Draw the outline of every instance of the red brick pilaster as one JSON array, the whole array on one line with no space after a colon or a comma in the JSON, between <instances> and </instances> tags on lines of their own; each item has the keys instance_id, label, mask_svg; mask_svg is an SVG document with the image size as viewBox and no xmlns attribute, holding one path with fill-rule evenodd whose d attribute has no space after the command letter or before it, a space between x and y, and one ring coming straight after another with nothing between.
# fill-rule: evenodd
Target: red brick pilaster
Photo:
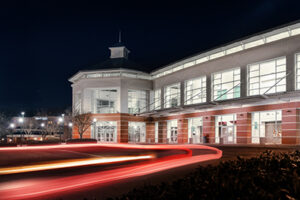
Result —
<instances>
[{"instance_id":1,"label":"red brick pilaster","mask_svg":"<svg viewBox=\"0 0 300 200\"><path fill-rule=\"evenodd\" d=\"M128 143L128 122L126 121L118 121L118 133L117 142L120 143Z\"/></svg>"},{"instance_id":2,"label":"red brick pilaster","mask_svg":"<svg viewBox=\"0 0 300 200\"><path fill-rule=\"evenodd\" d=\"M159 121L158 128L158 142L161 143L167 143L167 121Z\"/></svg>"},{"instance_id":3,"label":"red brick pilaster","mask_svg":"<svg viewBox=\"0 0 300 200\"><path fill-rule=\"evenodd\" d=\"M188 119L179 119L177 123L178 123L178 144L183 144L188 143Z\"/></svg>"},{"instance_id":4,"label":"red brick pilaster","mask_svg":"<svg viewBox=\"0 0 300 200\"><path fill-rule=\"evenodd\" d=\"M236 142L239 144L250 144L251 142L251 113L243 112L245 113L238 113L237 116L236 128L237 132L237 137Z\"/></svg>"},{"instance_id":5,"label":"red brick pilaster","mask_svg":"<svg viewBox=\"0 0 300 200\"><path fill-rule=\"evenodd\" d=\"M149 143L155 143L155 122L146 122L146 142Z\"/></svg>"},{"instance_id":6,"label":"red brick pilaster","mask_svg":"<svg viewBox=\"0 0 300 200\"><path fill-rule=\"evenodd\" d=\"M299 144L300 142L300 129L299 122L300 122L299 118L300 114L300 110L296 108L292 108L288 109L283 109L282 112L282 123L281 127L282 131L282 144Z\"/></svg>"},{"instance_id":7,"label":"red brick pilaster","mask_svg":"<svg viewBox=\"0 0 300 200\"><path fill-rule=\"evenodd\" d=\"M208 142L211 143L215 143L215 117L213 116L204 116L203 119L203 136L207 138L208 138Z\"/></svg>"}]
</instances>

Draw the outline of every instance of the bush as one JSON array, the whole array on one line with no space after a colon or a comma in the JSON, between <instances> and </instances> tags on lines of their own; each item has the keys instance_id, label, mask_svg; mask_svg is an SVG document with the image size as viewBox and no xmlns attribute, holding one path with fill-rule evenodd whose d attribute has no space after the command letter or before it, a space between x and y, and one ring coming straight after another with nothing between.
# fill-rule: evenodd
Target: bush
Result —
<instances>
[{"instance_id":1,"label":"bush","mask_svg":"<svg viewBox=\"0 0 300 200\"><path fill-rule=\"evenodd\" d=\"M125 200L146 199L152 200L165 199L300 199L300 152L296 151L292 153L282 153L276 154L270 151L262 153L259 157L248 159L244 159L237 156L237 160L224 162L221 163L217 166L200 167L194 172L188 175L184 178L178 180L171 183L163 183L159 185L146 185L130 192L117 199Z\"/></svg>"},{"instance_id":2,"label":"bush","mask_svg":"<svg viewBox=\"0 0 300 200\"><path fill-rule=\"evenodd\" d=\"M97 140L95 139L90 139L86 138L88 139L71 139L66 141L67 144L73 144L76 143L74 144L79 143L97 143Z\"/></svg>"},{"instance_id":3,"label":"bush","mask_svg":"<svg viewBox=\"0 0 300 200\"><path fill-rule=\"evenodd\" d=\"M27 145L27 146L42 145L56 145L61 143L60 140L46 140L42 141L34 140L28 140L23 143Z\"/></svg>"}]
</instances>

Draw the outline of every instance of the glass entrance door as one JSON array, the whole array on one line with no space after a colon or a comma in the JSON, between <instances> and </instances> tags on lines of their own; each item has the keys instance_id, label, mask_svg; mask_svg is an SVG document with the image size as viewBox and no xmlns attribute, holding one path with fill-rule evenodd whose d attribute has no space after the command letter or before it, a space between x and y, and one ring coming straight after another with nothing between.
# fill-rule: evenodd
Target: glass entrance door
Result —
<instances>
[{"instance_id":1,"label":"glass entrance door","mask_svg":"<svg viewBox=\"0 0 300 200\"><path fill-rule=\"evenodd\" d=\"M128 138L129 142L139 143L140 142L146 142L146 134L145 123L143 122L129 122L128 126L129 126Z\"/></svg>"},{"instance_id":2,"label":"glass entrance door","mask_svg":"<svg viewBox=\"0 0 300 200\"><path fill-rule=\"evenodd\" d=\"M171 127L170 139L170 143L177 143L178 142L177 139L177 133L178 135L177 131L177 127Z\"/></svg>"},{"instance_id":3,"label":"glass entrance door","mask_svg":"<svg viewBox=\"0 0 300 200\"><path fill-rule=\"evenodd\" d=\"M223 138L223 143L226 144L233 144L235 139L234 138L234 127L232 126L225 126L227 127L222 127L221 137Z\"/></svg>"},{"instance_id":4,"label":"glass entrance door","mask_svg":"<svg viewBox=\"0 0 300 200\"><path fill-rule=\"evenodd\" d=\"M116 122L103 121L101 122L97 122L96 124L96 128L95 139L96 139L101 142L116 142L116 137L117 129Z\"/></svg>"},{"instance_id":5,"label":"glass entrance door","mask_svg":"<svg viewBox=\"0 0 300 200\"><path fill-rule=\"evenodd\" d=\"M270 122L266 122L265 125L265 132L266 140L266 144L281 144L281 123Z\"/></svg>"},{"instance_id":6,"label":"glass entrance door","mask_svg":"<svg viewBox=\"0 0 300 200\"><path fill-rule=\"evenodd\" d=\"M167 138L169 143L178 143L178 133L177 128L178 130L177 125L177 120L171 120L167 122Z\"/></svg>"}]
</instances>

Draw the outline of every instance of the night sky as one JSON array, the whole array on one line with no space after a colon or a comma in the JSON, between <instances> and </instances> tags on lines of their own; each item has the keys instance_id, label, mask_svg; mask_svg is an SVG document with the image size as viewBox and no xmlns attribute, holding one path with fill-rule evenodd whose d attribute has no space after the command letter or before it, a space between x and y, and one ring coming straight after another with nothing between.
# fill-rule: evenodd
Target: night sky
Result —
<instances>
[{"instance_id":1,"label":"night sky","mask_svg":"<svg viewBox=\"0 0 300 200\"><path fill-rule=\"evenodd\" d=\"M202 51L278 26L300 19L300 1L274 0L248 1L200 1L196 4L186 1L182 4L175 4L173 0L167 3L148 1L131 2L127 1L108 1L104 3L100 1L53 1L12 1L8 4L0 6L0 111L36 110L41 108L50 109L63 109L71 106L71 88L68 78L88 64L93 64L108 59L109 55L108 47L117 42L119 30L122 30L122 40L130 51L129 59L145 66L140 70L149 71L175 61Z\"/></svg>"}]
</instances>

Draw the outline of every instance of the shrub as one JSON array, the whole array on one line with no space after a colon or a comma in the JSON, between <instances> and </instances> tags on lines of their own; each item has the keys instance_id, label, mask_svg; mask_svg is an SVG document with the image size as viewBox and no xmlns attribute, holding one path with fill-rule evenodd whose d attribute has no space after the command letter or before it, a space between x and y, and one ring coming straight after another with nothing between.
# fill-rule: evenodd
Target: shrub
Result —
<instances>
[{"instance_id":1,"label":"shrub","mask_svg":"<svg viewBox=\"0 0 300 200\"><path fill-rule=\"evenodd\" d=\"M86 138L88 139L71 139L66 141L67 144L80 143L97 143L97 140L95 139L90 139Z\"/></svg>"},{"instance_id":2,"label":"shrub","mask_svg":"<svg viewBox=\"0 0 300 200\"><path fill-rule=\"evenodd\" d=\"M266 151L256 158L244 159L238 156L236 160L223 162L216 166L200 167L194 172L181 179L170 183L162 183L159 185L146 185L138 189L135 189L117 199L124 200L147 199L151 200L166 199L300 199L300 152L296 151L292 153L275 153L270 151Z\"/></svg>"}]
</instances>

